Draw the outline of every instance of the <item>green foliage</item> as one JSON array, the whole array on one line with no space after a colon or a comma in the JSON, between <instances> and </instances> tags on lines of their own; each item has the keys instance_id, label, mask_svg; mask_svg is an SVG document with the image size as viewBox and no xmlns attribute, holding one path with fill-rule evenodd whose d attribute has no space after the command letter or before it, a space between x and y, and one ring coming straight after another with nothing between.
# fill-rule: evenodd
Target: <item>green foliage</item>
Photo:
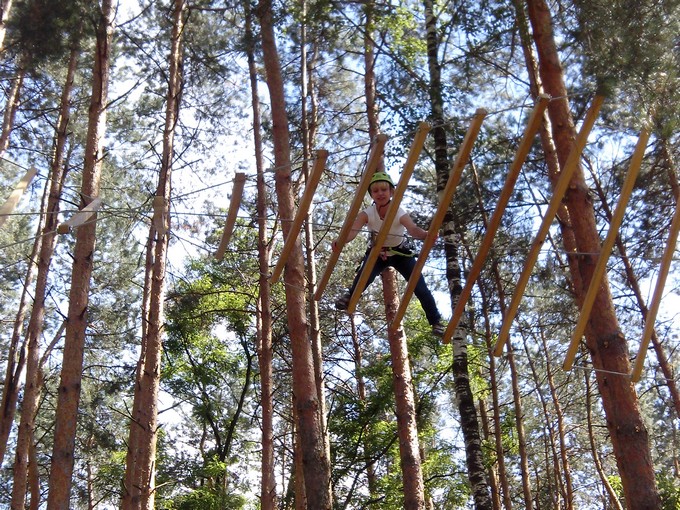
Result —
<instances>
[{"instance_id":1,"label":"green foliage","mask_svg":"<svg viewBox=\"0 0 680 510\"><path fill-rule=\"evenodd\" d=\"M242 496L231 494L220 494L210 487L201 487L177 498L171 502L167 502L164 506L167 510L240 510L245 509L246 499Z\"/></svg>"},{"instance_id":2,"label":"green foliage","mask_svg":"<svg viewBox=\"0 0 680 510\"><path fill-rule=\"evenodd\" d=\"M389 37L392 42L392 49L398 51L406 60L409 65L413 65L426 54L426 43L422 36L419 20L416 18L412 9L404 6L399 6L395 8L391 7L388 12L383 13L378 18L376 24L377 30L387 32Z\"/></svg>"},{"instance_id":3,"label":"green foliage","mask_svg":"<svg viewBox=\"0 0 680 510\"><path fill-rule=\"evenodd\" d=\"M666 472L658 474L656 478L662 504L662 510L680 510L680 483L677 478Z\"/></svg>"},{"instance_id":4,"label":"green foliage","mask_svg":"<svg viewBox=\"0 0 680 510\"><path fill-rule=\"evenodd\" d=\"M68 49L72 38L79 38L82 31L90 29L98 19L98 2L89 2L81 0L28 0L12 4L10 20L8 24L10 38L14 38L21 51L26 53L35 64L61 57Z\"/></svg>"}]
</instances>

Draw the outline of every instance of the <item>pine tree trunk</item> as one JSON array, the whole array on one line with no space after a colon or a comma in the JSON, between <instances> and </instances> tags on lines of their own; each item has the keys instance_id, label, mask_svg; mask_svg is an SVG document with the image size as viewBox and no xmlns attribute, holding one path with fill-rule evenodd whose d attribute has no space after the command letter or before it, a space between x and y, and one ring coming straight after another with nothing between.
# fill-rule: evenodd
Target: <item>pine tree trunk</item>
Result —
<instances>
[{"instance_id":1,"label":"pine tree trunk","mask_svg":"<svg viewBox=\"0 0 680 510\"><path fill-rule=\"evenodd\" d=\"M12 508L23 508L27 490L27 481L32 478L29 471L35 424L42 384L40 365L39 340L43 332L49 272L52 258L56 244L56 228L58 220L59 204L63 186L65 169L64 153L70 116L69 105L79 50L73 48L69 62L66 81L62 93L55 140L54 155L51 163L50 174L46 184L44 201L40 235L39 254L30 258L37 261L37 273L34 297L26 338L15 373L18 379L22 364L26 365L25 386L15 454L14 474L14 482L12 490ZM9 418L9 426L16 410L16 396L10 396L10 400L3 408L3 418ZM31 489L31 505L34 503L35 491ZM18 393L18 385L12 384L11 389ZM39 504L39 496L34 504Z\"/></svg>"},{"instance_id":2,"label":"pine tree trunk","mask_svg":"<svg viewBox=\"0 0 680 510\"><path fill-rule=\"evenodd\" d=\"M508 342L507 360L510 371L514 410L520 459L520 464L524 502L524 510L533 510L533 501L526 443L526 436L524 428L524 416L519 378L512 345ZM496 258L494 254L491 268L500 306L501 314L505 315L506 307L505 293ZM483 202L481 187L475 165L471 164L478 205L482 215L484 229L488 224L488 220ZM487 329L485 337L490 359L490 368L493 379L495 377L495 359L493 361L491 331ZM485 296L485 291L480 285L480 289L485 305L485 314L489 314ZM485 325L489 324L488 315L485 315ZM493 391L497 391L494 387Z\"/></svg>"},{"instance_id":3,"label":"pine tree trunk","mask_svg":"<svg viewBox=\"0 0 680 510\"><path fill-rule=\"evenodd\" d=\"M95 243L96 212L92 221L79 227L76 232L67 323L60 382L58 392L53 452L51 464L47 510L66 510L70 508L70 499L74 461L77 417L81 386L90 284ZM86 206L99 195L106 117L108 89L110 44L113 30L111 0L102 0L101 15L97 27L92 89L81 191L81 207Z\"/></svg>"},{"instance_id":4,"label":"pine tree trunk","mask_svg":"<svg viewBox=\"0 0 680 510\"><path fill-rule=\"evenodd\" d=\"M172 8L173 21L169 62L169 81L167 94L161 165L155 199L160 204L151 226L150 238L155 233L155 242L149 244L149 248L153 247L153 263L150 273L150 285L148 297L148 320L142 340L142 367L137 381L132 421L130 427L128 448L133 450L128 452L122 508L152 510L155 506L155 471L157 438L158 396L160 381L165 292L165 281L170 222L171 179L174 151L174 136L180 109L182 84L182 39L187 4L185 0L174 0Z\"/></svg>"},{"instance_id":5,"label":"pine tree trunk","mask_svg":"<svg viewBox=\"0 0 680 510\"><path fill-rule=\"evenodd\" d=\"M404 498L404 509L409 510L424 510L426 504L416 416L415 396L412 379L405 333L401 328L388 328L388 336L393 374L393 387L395 398ZM374 28L374 4L372 0L366 0L364 7L365 20L364 45L364 86L370 139L374 140L380 132L376 94L374 43L372 39ZM399 305L398 288L395 271L391 269L382 272L381 276L387 325L394 323ZM384 161L380 160L379 168L384 169Z\"/></svg>"},{"instance_id":6,"label":"pine tree trunk","mask_svg":"<svg viewBox=\"0 0 680 510\"><path fill-rule=\"evenodd\" d=\"M44 231L43 227L47 203L47 196L49 185L49 181L45 187L41 208L41 214L38 222L37 235L33 245L32 251L28 259L28 265L17 313L15 317L12 335L6 355L7 359L7 365L2 394L0 424L0 466L3 462L9 437L13 425L21 384L21 379L26 363L27 338L20 344L27 312L29 308L29 289L32 285L36 270L36 263L38 254L41 250L43 240L40 234Z\"/></svg>"},{"instance_id":7,"label":"pine tree trunk","mask_svg":"<svg viewBox=\"0 0 680 510\"><path fill-rule=\"evenodd\" d=\"M303 459L305 489L309 508L321 510L330 510L332 503L330 481L330 461L326 453L313 359L306 318L304 261L302 254L301 242L298 237L286 264L284 275L287 315L292 353L293 390L295 395ZM274 32L271 0L261 0L258 6L258 15L260 20L263 54L271 103L274 150L276 191L284 236L288 237L292 219L296 216L291 185L290 144L283 83Z\"/></svg>"},{"instance_id":8,"label":"pine tree trunk","mask_svg":"<svg viewBox=\"0 0 680 510\"><path fill-rule=\"evenodd\" d=\"M496 361L493 355L493 337L491 327L490 307L488 301L484 292L482 292L482 312L484 319L485 334L484 336L487 349L489 353L489 388L492 400L493 418L494 429L493 432L493 441L495 445L498 469L499 486L497 490L497 500L503 502L503 507L507 510L512 510L512 502L505 459L505 453L503 443L503 437L504 433L501 420L501 409L497 378Z\"/></svg>"},{"instance_id":9,"label":"pine tree trunk","mask_svg":"<svg viewBox=\"0 0 680 510\"><path fill-rule=\"evenodd\" d=\"M491 493L491 497L493 506L493 510L500 510L501 508L500 496L498 484L498 478L493 464L489 462L488 469L488 476ZM493 441L490 430L488 414L485 402L482 398L479 402L480 417L482 426L483 435L485 440L490 443ZM490 358L493 359L491 343L489 341L487 348Z\"/></svg>"},{"instance_id":10,"label":"pine tree trunk","mask_svg":"<svg viewBox=\"0 0 680 510\"><path fill-rule=\"evenodd\" d=\"M263 145L262 141L260 104L257 89L258 82L255 58L254 35L252 29L252 14L249 3L245 1L246 15L246 40L252 43L247 49L247 56L252 99L255 155L257 174L258 257L260 270L257 318L258 353L261 393L262 423L262 453L260 499L261 510L275 510L277 500L274 457L273 362L271 300L271 286L268 276L272 250L267 240L267 225L266 221L267 205L266 200L267 196L264 172Z\"/></svg>"},{"instance_id":11,"label":"pine tree trunk","mask_svg":"<svg viewBox=\"0 0 680 510\"><path fill-rule=\"evenodd\" d=\"M612 510L624 510L615 491L611 485L608 477L603 468L597 448L597 444L595 438L592 417L592 402L591 393L590 374L584 371L585 386L586 390L586 401L585 405L586 411L588 436L594 463L597 472L609 498L608 505L612 507Z\"/></svg>"},{"instance_id":12,"label":"pine tree trunk","mask_svg":"<svg viewBox=\"0 0 680 510\"><path fill-rule=\"evenodd\" d=\"M569 460L567 453L568 448L566 435L564 414L559 399L553 376L553 364L551 356L544 334L542 326L539 331L540 336L546 363L546 377L557 421L557 431L559 443L559 455L561 463L561 474L560 478L563 483L563 495L565 503L564 507L567 509L573 509L573 487Z\"/></svg>"},{"instance_id":13,"label":"pine tree trunk","mask_svg":"<svg viewBox=\"0 0 680 510\"><path fill-rule=\"evenodd\" d=\"M357 395L361 404L367 403L366 394L366 386L363 374L363 357L361 345L360 346L354 315L350 316L351 336L352 340L355 375L357 386ZM375 465L368 455L369 447L370 427L370 423L366 423L362 435L364 451L364 455L367 461L366 472L368 491L370 497L374 497L377 492L377 480L375 470Z\"/></svg>"},{"instance_id":14,"label":"pine tree trunk","mask_svg":"<svg viewBox=\"0 0 680 510\"><path fill-rule=\"evenodd\" d=\"M318 301L313 298L317 283L316 261L314 254L313 217L311 209L306 212L304 224L307 288L309 308L309 328L319 404L319 412L323 435L324 446L326 450L326 457L330 459L330 441L327 428L327 415L325 395L325 380L323 366L323 355ZM314 55L310 61L307 55L306 19L304 20L301 29L302 34L301 39L301 102L302 122L301 127L303 143L303 157L302 174L308 183L310 167L318 125L315 90L314 85L314 75L307 70L315 69L314 62ZM306 2L303 1L304 16L306 17ZM311 102L311 109L307 105Z\"/></svg>"},{"instance_id":15,"label":"pine tree trunk","mask_svg":"<svg viewBox=\"0 0 680 510\"><path fill-rule=\"evenodd\" d=\"M416 406L406 339L403 328L399 327L395 329L391 328L388 335L393 375L393 389L395 396L395 401L404 497L404 510L423 510L425 506L424 484L422 472L416 417ZM394 270L391 268L383 272L383 290L388 324L393 323L399 305L398 292ZM386 273L390 273L392 277L386 277Z\"/></svg>"},{"instance_id":16,"label":"pine tree trunk","mask_svg":"<svg viewBox=\"0 0 680 510\"><path fill-rule=\"evenodd\" d=\"M16 113L19 103L20 92L26 72L26 67L29 59L24 56L19 58L18 66L16 71L16 75L12 81L12 85L9 91L5 105L5 109L3 117L2 129L0 131L0 156L4 154L9 144L10 135L13 128Z\"/></svg>"},{"instance_id":17,"label":"pine tree trunk","mask_svg":"<svg viewBox=\"0 0 680 510\"><path fill-rule=\"evenodd\" d=\"M607 279L605 278L600 288L586 332L586 343L591 355L607 419L607 423L627 503L632 509L658 509L661 499L657 490L648 439L648 432L641 415L636 393L628 375L631 369L626 341L617 321ZM548 107L559 161L563 166L573 146L575 131L573 120L568 106L567 93L553 33L550 13L544 0L528 0L528 13L538 54L540 75L546 92L554 98ZM574 174L565 200L578 253L598 253L601 247L593 207L581 167ZM581 303L589 285L596 262L596 256L586 256L581 258L571 257L572 279L578 303ZM578 271L574 271L574 264L578 266Z\"/></svg>"},{"instance_id":18,"label":"pine tree trunk","mask_svg":"<svg viewBox=\"0 0 680 510\"><path fill-rule=\"evenodd\" d=\"M1 54L4 48L4 41L6 33L7 23L9 19L13 0L0 0L0 52Z\"/></svg>"}]
</instances>

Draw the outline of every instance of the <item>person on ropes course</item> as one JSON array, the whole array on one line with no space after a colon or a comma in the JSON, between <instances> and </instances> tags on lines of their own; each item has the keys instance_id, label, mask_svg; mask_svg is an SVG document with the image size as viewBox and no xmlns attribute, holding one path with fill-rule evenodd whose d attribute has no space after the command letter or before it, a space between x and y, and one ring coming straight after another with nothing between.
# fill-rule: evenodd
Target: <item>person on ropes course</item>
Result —
<instances>
[{"instance_id":1,"label":"person on ropes course","mask_svg":"<svg viewBox=\"0 0 680 510\"><path fill-rule=\"evenodd\" d=\"M415 239L423 240L427 235L427 231L417 226L407 211L400 206L380 254L373 268L362 292L369 286L380 273L388 267L394 267L408 282L416 265L415 254L407 245L405 238L406 231ZM369 193L374 202L358 214L348 235L347 242L352 241L366 224L374 239L381 228L395 189L394 183L388 174L383 172L376 172L372 177L369 187ZM414 292L419 300L434 334L441 337L445 329L441 321L441 315L437 307L435 300L422 275L420 275ZM369 247L357 272L352 286L335 301L336 309L346 310L370 252ZM336 239L332 244L333 251L340 250Z\"/></svg>"}]
</instances>

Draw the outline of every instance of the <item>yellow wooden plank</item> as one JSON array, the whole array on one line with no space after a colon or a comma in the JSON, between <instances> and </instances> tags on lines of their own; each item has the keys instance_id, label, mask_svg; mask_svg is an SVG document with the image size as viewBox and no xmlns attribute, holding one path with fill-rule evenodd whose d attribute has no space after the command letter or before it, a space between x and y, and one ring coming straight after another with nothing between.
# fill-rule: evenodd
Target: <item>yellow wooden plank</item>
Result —
<instances>
[{"instance_id":1,"label":"yellow wooden plank","mask_svg":"<svg viewBox=\"0 0 680 510\"><path fill-rule=\"evenodd\" d=\"M534 266L538 258L541 247L547 236L548 232L570 182L573 174L579 163L582 152L585 147L587 139L596 119L604 99L602 96L596 96L593 101L587 113L582 126L576 138L574 145L560 174L554 188L552 197L531 247L510 304L506 311L499 336L494 349L494 355L500 356L509 336L510 328L519 308L520 302Z\"/></svg>"},{"instance_id":2,"label":"yellow wooden plank","mask_svg":"<svg viewBox=\"0 0 680 510\"><path fill-rule=\"evenodd\" d=\"M403 296L391 327L397 330L399 326L414 292L428 256L437 238L439 230L461 178L463 170L467 164L472 148L480 130L487 111L479 108L475 113L460 148L457 156L450 170L448 180L440 198L440 202L431 222L428 231L412 274L408 282Z\"/></svg>"},{"instance_id":3,"label":"yellow wooden plank","mask_svg":"<svg viewBox=\"0 0 680 510\"><path fill-rule=\"evenodd\" d=\"M399 207L415 165L422 151L430 126L425 122L421 122L417 130L400 178L385 216L382 227L374 241L374 245L370 251L362 270L357 284L349 302L347 310L350 314L354 312L358 301L366 284L394 220L398 211Z\"/></svg>"},{"instance_id":4,"label":"yellow wooden plank","mask_svg":"<svg viewBox=\"0 0 680 510\"><path fill-rule=\"evenodd\" d=\"M3 205L0 209L0 228L4 224L16 207L23 194L37 173L36 169L33 167L26 172Z\"/></svg>"},{"instance_id":5,"label":"yellow wooden plank","mask_svg":"<svg viewBox=\"0 0 680 510\"><path fill-rule=\"evenodd\" d=\"M650 135L649 129L645 128L641 133L628 170L615 211L612 217L606 238L602 245L590 283L582 304L578 320L571 339L563 365L565 371L571 370L573 362L590 316L595 299L601 287L601 283L606 271L606 266L613 248L631 195L638 175Z\"/></svg>"},{"instance_id":6,"label":"yellow wooden plank","mask_svg":"<svg viewBox=\"0 0 680 510\"><path fill-rule=\"evenodd\" d=\"M542 93L539 97L530 117L510 168L496 206L488 225L478 252L466 277L466 283L460 294L449 323L442 339L444 343L450 342L462 317L467 302L471 295L473 287L486 261L494 239L524 162L531 148L536 134L542 123L544 112L551 97Z\"/></svg>"},{"instance_id":7,"label":"yellow wooden plank","mask_svg":"<svg viewBox=\"0 0 680 510\"><path fill-rule=\"evenodd\" d=\"M215 256L217 260L222 260L231 237L242 198L243 191L246 178L245 173L239 173L241 172L235 174L234 183L231 196L230 204L224 230L217 250Z\"/></svg>"},{"instance_id":8,"label":"yellow wooden plank","mask_svg":"<svg viewBox=\"0 0 680 510\"><path fill-rule=\"evenodd\" d=\"M324 170L328 154L328 150L318 150L312 171L299 204L297 211L277 263L271 276L271 283L276 283L280 276L292 250L296 242L304 219L307 214L313 198L314 194Z\"/></svg>"},{"instance_id":9,"label":"yellow wooden plank","mask_svg":"<svg viewBox=\"0 0 680 510\"><path fill-rule=\"evenodd\" d=\"M680 200L678 200L671 224L668 240L663 254L658 276L656 281L655 288L646 318L640 346L632 372L631 377L634 382L639 382L644 365L644 361L648 347L653 331L655 321L663 294L665 284L670 268L675 250L677 245L678 235L680 228Z\"/></svg>"},{"instance_id":10,"label":"yellow wooden plank","mask_svg":"<svg viewBox=\"0 0 680 510\"><path fill-rule=\"evenodd\" d=\"M386 134L379 134L376 138L374 142L363 174L351 205L337 239L337 251L331 251L325 270L317 285L314 297L315 300L320 300L326 287L346 241L354 221L361 208L364 197L368 189L371 178L383 155L385 145L388 138Z\"/></svg>"}]
</instances>

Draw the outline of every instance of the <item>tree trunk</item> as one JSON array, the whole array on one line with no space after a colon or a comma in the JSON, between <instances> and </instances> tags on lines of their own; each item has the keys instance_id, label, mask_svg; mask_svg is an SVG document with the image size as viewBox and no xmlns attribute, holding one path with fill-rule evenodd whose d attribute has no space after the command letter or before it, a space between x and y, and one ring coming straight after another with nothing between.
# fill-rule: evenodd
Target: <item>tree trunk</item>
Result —
<instances>
[{"instance_id":1,"label":"tree trunk","mask_svg":"<svg viewBox=\"0 0 680 510\"><path fill-rule=\"evenodd\" d=\"M359 401L363 404L367 402L366 395L366 386L363 374L363 356L362 351L353 314L350 318L351 335L353 348L353 356L355 375L357 386L356 390ZM375 464L368 454L369 449L370 423L366 423L362 436L365 457L367 462L366 468L366 472L368 491L370 497L375 497L377 490L377 479L375 469Z\"/></svg>"},{"instance_id":2,"label":"tree trunk","mask_svg":"<svg viewBox=\"0 0 680 510\"><path fill-rule=\"evenodd\" d=\"M4 38L5 40L7 22L9 18L13 1L14 0L0 0L0 53L2 53L4 46Z\"/></svg>"},{"instance_id":3,"label":"tree trunk","mask_svg":"<svg viewBox=\"0 0 680 510\"><path fill-rule=\"evenodd\" d=\"M500 495L498 485L498 478L493 464L489 462L488 469L488 476L490 487L493 510L500 510L501 508ZM488 414L485 401L482 398L479 402L480 417L482 426L482 430L484 435L484 439L490 443L493 441L491 435ZM488 341L487 348L491 360L493 360L492 351L492 343ZM495 366L491 369L495 371Z\"/></svg>"},{"instance_id":4,"label":"tree trunk","mask_svg":"<svg viewBox=\"0 0 680 510\"><path fill-rule=\"evenodd\" d=\"M557 423L557 431L559 443L559 455L562 467L560 479L563 483L563 495L565 502L564 508L569 509L573 509L573 487L569 460L567 455L568 451L564 414L559 399L553 376L553 364L547 342L545 338L543 326L540 326L539 333L545 358L546 376L554 410L556 415Z\"/></svg>"},{"instance_id":5,"label":"tree trunk","mask_svg":"<svg viewBox=\"0 0 680 510\"><path fill-rule=\"evenodd\" d=\"M306 494L309 508L321 510L331 509L332 503L330 481L330 460L326 454L314 366L305 313L305 277L301 243L298 237L286 264L284 275L287 315L292 353L293 390L295 394L302 451ZM274 32L271 0L261 0L258 7L258 15L260 19L263 55L271 104L274 148L276 191L284 236L288 237L292 219L296 216L291 186L290 146L288 123L285 106L284 90Z\"/></svg>"},{"instance_id":6,"label":"tree trunk","mask_svg":"<svg viewBox=\"0 0 680 510\"><path fill-rule=\"evenodd\" d=\"M602 400L627 504L632 508L643 510L660 508L660 498L657 490L648 439L648 432L641 415L636 393L628 375L631 368L626 340L618 324L607 279L605 278L600 288L586 332L586 343L591 355ZM564 165L574 144L575 130L567 99L567 92L553 34L550 13L544 0L527 0L529 17L538 54L540 75L546 92L554 98L548 107L559 161ZM589 196L582 169L578 167L573 176L565 200L578 253L599 253L600 242L592 203ZM577 300L581 305L591 279L597 256L587 255L580 258L572 257L571 273ZM568 227L561 221L563 230Z\"/></svg>"},{"instance_id":7,"label":"tree trunk","mask_svg":"<svg viewBox=\"0 0 680 510\"><path fill-rule=\"evenodd\" d=\"M591 393L590 374L584 370L584 376L586 392L586 406L587 426L589 441L595 467L598 474L608 496L608 500L607 504L614 510L624 510L615 491L611 485L609 479L602 466L594 435L594 430L592 418L592 404Z\"/></svg>"},{"instance_id":8,"label":"tree trunk","mask_svg":"<svg viewBox=\"0 0 680 510\"><path fill-rule=\"evenodd\" d=\"M454 356L453 367L454 383L466 453L467 474L473 494L476 510L493 508L483 457L479 422L469 379L465 327L463 326L456 331L452 340ZM432 132L435 145L435 166L437 178L437 191L443 190L449 177L450 169L447 147L447 140L443 117L444 107L440 69L438 60L439 40L432 0L424 0L427 36L430 102L433 127ZM449 241L446 248L447 275L452 303L456 303L462 289L461 283L461 271L457 259L458 255L457 248ZM445 220L448 230L444 238L450 241L456 236L453 215L449 210Z\"/></svg>"},{"instance_id":9,"label":"tree trunk","mask_svg":"<svg viewBox=\"0 0 680 510\"><path fill-rule=\"evenodd\" d=\"M497 499L503 502L503 507L507 510L512 510L512 503L509 485L507 470L505 463L505 453L503 443L503 430L500 413L501 408L497 380L496 360L492 354L493 350L493 337L491 327L490 306L485 294L482 290L481 294L482 300L482 311L484 318L485 333L484 337L489 355L489 388L492 400L493 418L494 429L493 434L493 440L495 445L498 468L499 485Z\"/></svg>"},{"instance_id":10,"label":"tree trunk","mask_svg":"<svg viewBox=\"0 0 680 510\"><path fill-rule=\"evenodd\" d=\"M388 328L388 336L392 365L395 400L404 497L404 509L409 510L424 510L426 504L419 441L417 427L415 398L405 333L403 327L395 328ZM365 17L364 48L364 86L366 98L367 117L370 139L374 141L380 132L376 94L376 89L374 43L372 37L374 26L373 0L366 0L364 8ZM398 288L395 271L391 269L382 272L381 276L387 324L394 324L399 306ZM385 168L382 158L378 168Z\"/></svg>"},{"instance_id":11,"label":"tree trunk","mask_svg":"<svg viewBox=\"0 0 680 510\"><path fill-rule=\"evenodd\" d=\"M79 51L79 47L71 50L66 80L61 96L59 117L57 124L53 158L50 167L50 174L46 185L47 201L44 211L44 223L41 230L39 255L31 260L37 260L37 273L33 307L31 311L25 344L20 357L26 364L26 381L15 456L14 481L12 497L13 507L22 508L26 493L25 479L28 474L24 469L29 461L35 416L42 387L39 371L39 338L43 333L49 271L56 242L56 229L58 221L59 205L65 174L65 148L70 120L70 99ZM9 396L13 401L3 401L2 446L4 457L5 431L8 435L16 407L16 396ZM6 385L5 390L11 389L18 393L18 384ZM19 361L15 372L18 379L23 361ZM5 430L5 420L9 421Z\"/></svg>"},{"instance_id":12,"label":"tree trunk","mask_svg":"<svg viewBox=\"0 0 680 510\"><path fill-rule=\"evenodd\" d=\"M260 270L257 318L257 348L260 376L262 419L262 453L260 499L261 510L275 510L277 499L275 475L274 452L273 367L272 363L273 357L271 303L271 287L268 276L271 254L271 246L267 239L266 214L267 210L262 138L261 131L261 118L259 96L257 92L258 83L255 56L254 35L252 29L252 15L249 2L245 2L246 13L245 28L246 40L250 43L247 49L247 55L253 113L253 125L257 182L258 252L258 258Z\"/></svg>"},{"instance_id":13,"label":"tree trunk","mask_svg":"<svg viewBox=\"0 0 680 510\"><path fill-rule=\"evenodd\" d=\"M327 458L330 458L330 441L327 428L327 415L325 395L325 380L323 366L323 358L318 301L313 298L317 284L317 273L314 252L313 215L310 208L306 213L304 224L305 238L305 249L308 302L309 310L309 334L311 342L319 405L319 412ZM316 98L314 83L314 75L309 71L314 68L315 52L309 60L307 53L306 19L303 18L301 29L301 81L302 85L301 94L301 127L303 143L303 157L302 174L306 183L309 178L309 164L312 159L313 150L318 126ZM303 16L306 18L307 3L303 0ZM307 105L311 102L311 110Z\"/></svg>"},{"instance_id":14,"label":"tree trunk","mask_svg":"<svg viewBox=\"0 0 680 510\"><path fill-rule=\"evenodd\" d=\"M53 452L51 466L47 510L67 510L70 506L71 483L74 461L77 416L80 394L87 320L87 310L95 244L96 216L95 211L94 220L77 228L69 302L68 317L60 382L58 392ZM99 195L108 90L110 44L113 30L111 0L102 0L101 13L97 28L92 87L81 191L81 207L86 206Z\"/></svg>"},{"instance_id":15,"label":"tree trunk","mask_svg":"<svg viewBox=\"0 0 680 510\"><path fill-rule=\"evenodd\" d=\"M149 249L153 248L153 265L150 271L150 285L148 297L148 320L142 342L143 365L137 382L133 407L133 418L130 425L128 451L122 507L127 510L137 509L152 510L155 506L155 470L157 437L158 397L160 379L165 293L165 280L170 221L171 177L173 163L175 130L180 110L182 83L182 36L185 24L186 0L174 0L172 8L173 21L169 62L169 79L166 106L161 166L155 200L158 205L151 227L150 236L156 235L155 242L149 244Z\"/></svg>"},{"instance_id":16,"label":"tree trunk","mask_svg":"<svg viewBox=\"0 0 680 510\"><path fill-rule=\"evenodd\" d=\"M416 406L406 339L403 328L399 327L390 331L388 335L393 375L393 388L395 396L395 401L404 497L404 510L421 510L425 508L424 484L421 463L416 417ZM390 268L382 273L391 273L391 277L383 278L384 296L388 324L392 324L396 316L396 312L399 306L398 291L394 270Z\"/></svg>"},{"instance_id":17,"label":"tree trunk","mask_svg":"<svg viewBox=\"0 0 680 510\"><path fill-rule=\"evenodd\" d=\"M26 363L26 353L28 342L27 338L20 346L20 341L23 334L24 323L29 306L29 289L32 284L36 270L36 263L38 254L41 250L43 240L40 234L45 231L43 227L47 204L48 182L45 188L41 208L41 213L38 223L38 234L34 242L27 269L17 313L14 321L13 330L6 356L7 364L2 394L0 424L0 466L3 463L9 437L14 421L19 394L21 387L21 379ZM17 474L15 469L13 475Z\"/></svg>"},{"instance_id":18,"label":"tree trunk","mask_svg":"<svg viewBox=\"0 0 680 510\"><path fill-rule=\"evenodd\" d=\"M5 105L5 109L3 117L2 129L0 131L0 156L4 154L8 148L10 135L13 128L16 113L19 103L20 92L26 72L26 68L29 58L22 56L19 60L15 76L9 91Z\"/></svg>"}]
</instances>

